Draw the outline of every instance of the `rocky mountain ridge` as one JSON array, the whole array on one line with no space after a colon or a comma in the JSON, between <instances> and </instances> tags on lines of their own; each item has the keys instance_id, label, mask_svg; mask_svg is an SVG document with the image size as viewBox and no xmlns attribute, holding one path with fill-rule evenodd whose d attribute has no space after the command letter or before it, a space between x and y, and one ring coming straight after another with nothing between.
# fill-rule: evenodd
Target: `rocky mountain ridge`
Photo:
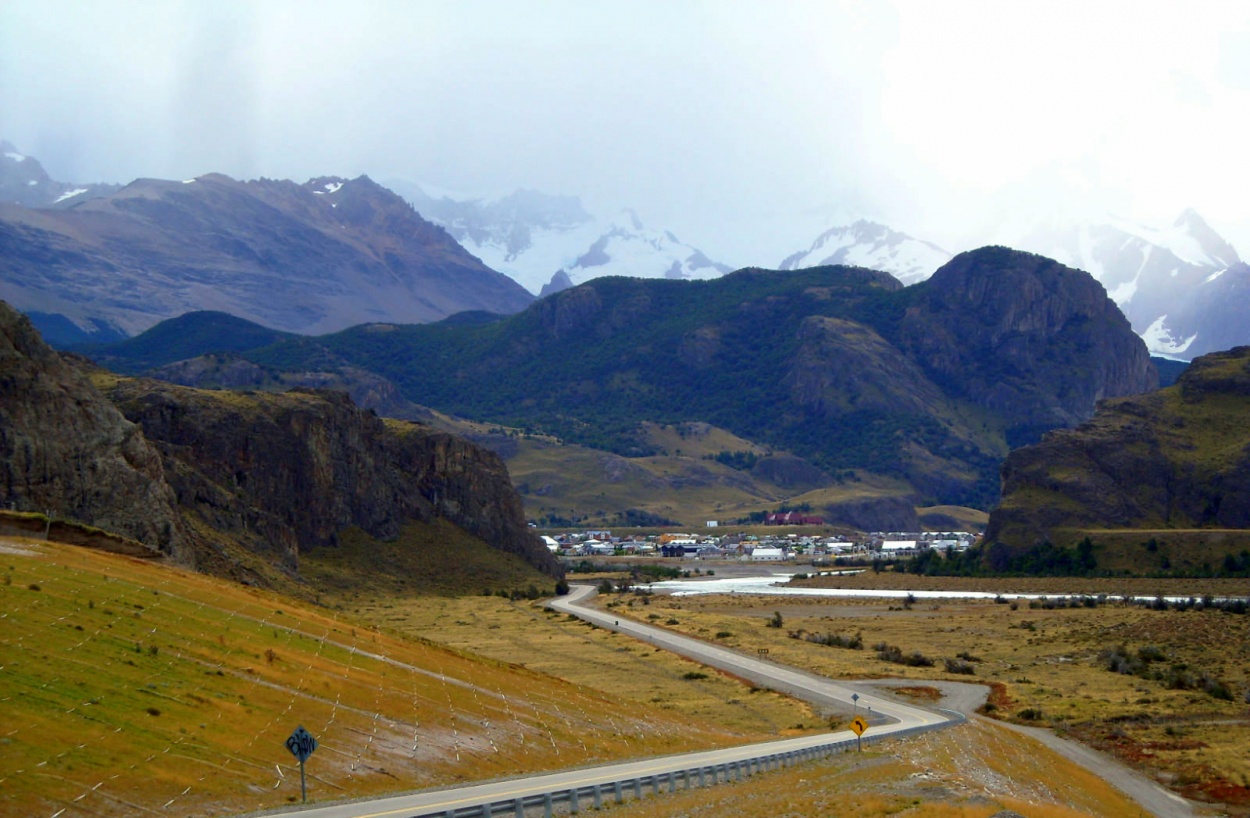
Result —
<instances>
[{"instance_id":1,"label":"rocky mountain ridge","mask_svg":"<svg viewBox=\"0 0 1250 818\"><path fill-rule=\"evenodd\" d=\"M72 204L115 192L120 189L121 185L93 183L80 184L53 180L36 158L22 153L8 141L0 140L0 202L10 202L32 208L68 207Z\"/></svg>"},{"instance_id":2,"label":"rocky mountain ridge","mask_svg":"<svg viewBox=\"0 0 1250 818\"><path fill-rule=\"evenodd\" d=\"M49 327L76 326L80 336L68 342L88 341L103 328L130 336L163 320L193 310L218 309L275 329L303 333L329 332L368 321L434 321L465 310L513 313L534 300L522 287L473 258L440 228L424 220L402 199L368 179L317 178L305 184L271 180L237 181L217 173L183 181L137 180L115 193L56 210L0 205L0 296Z\"/></svg>"},{"instance_id":3,"label":"rocky mountain ridge","mask_svg":"<svg viewBox=\"0 0 1250 818\"><path fill-rule=\"evenodd\" d=\"M356 526L377 539L394 538L402 525L443 518L498 549L515 554L554 576L560 569L529 529L504 465L495 455L462 439L415 424L383 421L338 392L298 391L281 394L206 392L153 381L96 376L102 391L80 367L47 347L27 320L0 301L0 393L0 503L23 510L41 510L119 532L187 566L238 579L272 584L297 572L300 552L335 543L340 530Z\"/></svg>"},{"instance_id":4,"label":"rocky mountain ridge","mask_svg":"<svg viewBox=\"0 0 1250 818\"><path fill-rule=\"evenodd\" d=\"M1065 532L1104 529L1139 529L1250 528L1250 434L1244 421L1250 416L1250 346L1198 357L1171 387L1153 393L1103 401L1092 419L1076 428L1051 432L1040 443L1011 452L1003 466L1003 500L990 516L986 540L1020 548L1047 539L1064 546Z\"/></svg>"},{"instance_id":5,"label":"rocky mountain ridge","mask_svg":"<svg viewBox=\"0 0 1250 818\"><path fill-rule=\"evenodd\" d=\"M1153 353L1186 359L1250 342L1250 316L1243 307L1250 289L1250 270L1230 243L1217 234L1197 212L1187 209L1171 224L1161 229L1110 216L1091 221L1059 220L1039 223L1010 243L1016 246L1052 257L1068 265L1089 271L1105 288Z\"/></svg>"},{"instance_id":6,"label":"rocky mountain ridge","mask_svg":"<svg viewBox=\"0 0 1250 818\"><path fill-rule=\"evenodd\" d=\"M449 414L539 432L630 458L654 453L637 431L642 421L707 423L762 447L803 457L833 484L850 470L882 472L907 481L915 492L912 505L948 503L987 507L997 495L999 465L1009 446L1035 441L1044 430L1086 420L1098 398L1150 390L1159 382L1145 349L1097 281L1047 259L1001 248L987 248L958 256L926 282L905 288L890 275L858 268L835 267L790 271L744 270L718 279L697 282L604 278L548 297L522 313L483 325L372 326L318 339L300 339L242 355L258 363L294 372L311 369L328 354L393 382L406 399Z\"/></svg>"}]
</instances>

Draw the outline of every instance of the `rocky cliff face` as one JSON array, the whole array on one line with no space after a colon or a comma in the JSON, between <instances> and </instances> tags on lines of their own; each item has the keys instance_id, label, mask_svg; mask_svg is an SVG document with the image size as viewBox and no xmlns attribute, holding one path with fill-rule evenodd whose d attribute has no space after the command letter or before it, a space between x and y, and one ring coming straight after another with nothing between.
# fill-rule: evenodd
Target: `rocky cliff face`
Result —
<instances>
[{"instance_id":1,"label":"rocky cliff face","mask_svg":"<svg viewBox=\"0 0 1250 818\"><path fill-rule=\"evenodd\" d=\"M1173 386L1155 393L1102 402L1093 419L1075 429L1051 432L1037 445L1014 450L1003 465L1003 500L991 515L987 541L1022 547L1053 538L1058 529L1189 528L1250 528L1250 386L1250 346L1198 358Z\"/></svg>"},{"instance_id":2,"label":"rocky cliff face","mask_svg":"<svg viewBox=\"0 0 1250 818\"><path fill-rule=\"evenodd\" d=\"M343 393L305 390L278 394L201 391L153 381L109 379L103 395L81 371L44 345L28 322L0 301L0 502L34 510L45 509L132 537L200 569L238 578L263 579L263 563L295 571L301 551L334 543L340 530L355 525L377 539L394 537L405 523L445 518L497 548L518 555L550 574L559 574L558 565L528 528L503 464L495 455L462 439L415 424L384 420L359 408Z\"/></svg>"},{"instance_id":3,"label":"rocky cliff face","mask_svg":"<svg viewBox=\"0 0 1250 818\"><path fill-rule=\"evenodd\" d=\"M1034 442L1044 430L1078 423L1089 418L1098 399L1134 394L1157 388L1159 382L1147 350L1100 284L1087 274L1045 258L996 246L958 255L921 286L916 304L908 309L899 328L900 343L935 381L955 394L1005 417L1010 445Z\"/></svg>"},{"instance_id":4,"label":"rocky cliff face","mask_svg":"<svg viewBox=\"0 0 1250 818\"><path fill-rule=\"evenodd\" d=\"M49 512L55 517L78 519L117 532L163 552L186 557L190 544L177 510L175 494L166 481L159 451L93 385L83 372L48 347L26 318L0 301L0 504L9 509Z\"/></svg>"},{"instance_id":5,"label":"rocky cliff face","mask_svg":"<svg viewBox=\"0 0 1250 818\"><path fill-rule=\"evenodd\" d=\"M253 550L265 550L293 569L302 550L335 543L339 532L352 525L381 540L397 536L403 523L443 517L500 549L521 556L552 574L559 572L549 554L528 531L519 499L512 490L505 467L495 455L462 439L414 424L386 422L354 405L344 393L309 390L274 393L206 392L148 380L119 380L108 395L161 451L180 505L214 529L232 532Z\"/></svg>"}]
</instances>

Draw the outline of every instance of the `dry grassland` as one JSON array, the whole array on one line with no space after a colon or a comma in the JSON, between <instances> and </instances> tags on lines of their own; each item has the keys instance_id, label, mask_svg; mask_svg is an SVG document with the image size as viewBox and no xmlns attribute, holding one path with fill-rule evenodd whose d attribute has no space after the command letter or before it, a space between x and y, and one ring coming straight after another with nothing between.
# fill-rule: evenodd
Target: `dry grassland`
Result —
<instances>
[{"instance_id":1,"label":"dry grassland","mask_svg":"<svg viewBox=\"0 0 1250 818\"><path fill-rule=\"evenodd\" d=\"M784 696L752 687L740 680L621 635L545 609L540 604L489 597L436 598L391 599L358 608L358 614L388 628L503 661L507 661L601 691L620 702L632 702L699 719L746 738L764 739L826 727L807 705ZM692 678L691 674L701 674L706 678Z\"/></svg>"},{"instance_id":2,"label":"dry grassland","mask_svg":"<svg viewBox=\"0 0 1250 818\"><path fill-rule=\"evenodd\" d=\"M1230 803L1236 815L1250 805L1250 708L1244 697L1250 693L1250 617L1211 611L1159 611L1113 605L1096 608L1032 609L1022 601L1014 611L1008 604L964 601L919 602L904 611L900 600L845 600L812 597L720 596L656 597L645 607L631 594L606 601L607 608L645 620L657 615L666 627L750 653L767 647L771 659L838 678L904 677L921 686L928 680L981 681L993 685L994 716L1057 729L1110 752L1192 798ZM1109 672L1106 653L1121 646L1129 652L1156 648L1163 658L1151 667L1166 671L1176 665L1226 685L1232 699L1217 698L1200 689L1170 689L1168 682ZM829 647L790 636L805 633L862 636L863 650ZM917 652L933 661L932 667L906 666L877 658L876 643L898 647L904 656ZM946 670L945 659L964 661L975 675L952 674ZM783 628L767 627L778 612L783 617Z\"/></svg>"},{"instance_id":3,"label":"dry grassland","mask_svg":"<svg viewBox=\"0 0 1250 818\"><path fill-rule=\"evenodd\" d=\"M735 818L776 818L780 816L838 816L842 818L882 818L899 815L908 818L987 818L1007 808L1029 818L1125 818L1141 816L1141 810L1109 785L1034 741L985 724L972 722L959 727L893 742L887 748L840 756L710 789L683 791L657 799L610 807L607 812L619 818L689 818L731 816Z\"/></svg>"},{"instance_id":4,"label":"dry grassland","mask_svg":"<svg viewBox=\"0 0 1250 818\"><path fill-rule=\"evenodd\" d=\"M58 544L0 538L0 814L28 816L217 815L278 806L299 798L298 766L283 744L300 723L318 738L321 747L308 763L310 800L355 797L721 745L759 736L717 727L674 710L622 698L499 661L488 660L421 640L369 629L355 619L252 589L136 559Z\"/></svg>"}]
</instances>

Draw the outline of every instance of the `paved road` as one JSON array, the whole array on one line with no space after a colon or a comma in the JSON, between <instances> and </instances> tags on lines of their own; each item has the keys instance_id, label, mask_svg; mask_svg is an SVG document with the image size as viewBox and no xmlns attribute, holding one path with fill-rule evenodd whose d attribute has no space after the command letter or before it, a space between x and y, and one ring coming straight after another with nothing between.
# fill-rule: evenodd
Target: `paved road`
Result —
<instances>
[{"instance_id":1,"label":"paved road","mask_svg":"<svg viewBox=\"0 0 1250 818\"><path fill-rule=\"evenodd\" d=\"M711 751L668 756L407 795L266 814L304 818L386 818L427 814L577 787L585 787L638 777L731 763L768 754L789 752L855 738L851 730L846 730ZM550 603L554 609L573 614L596 625L630 635L775 690L786 692L833 712L858 713L869 718L871 735L879 736L914 727L931 726L962 720L960 716L939 713L878 696L865 688L856 703L850 698L857 690L811 674L743 655L679 635L579 605L596 591L590 586L573 586L570 594Z\"/></svg>"},{"instance_id":2,"label":"paved road","mask_svg":"<svg viewBox=\"0 0 1250 818\"><path fill-rule=\"evenodd\" d=\"M1091 748L1077 742L1061 738L1048 729L1029 727L1002 722L993 722L997 725L1008 728L1036 739L1061 755L1091 771L1133 799L1152 814L1161 818L1190 818L1195 815L1194 807L1190 802L1143 775Z\"/></svg>"},{"instance_id":3,"label":"paved road","mask_svg":"<svg viewBox=\"0 0 1250 818\"><path fill-rule=\"evenodd\" d=\"M596 592L591 586L573 586L569 594L550 603L553 609L569 613L604 628L626 634L759 684L814 704L826 711L866 716L878 735L886 729L890 732L912 727L941 724L951 720L950 716L880 696L868 690L834 682L824 677L767 661L766 657L754 658L705 642L630 620L617 618L610 613L582 606L582 602ZM858 693L859 699L856 703L851 696Z\"/></svg>"}]
</instances>

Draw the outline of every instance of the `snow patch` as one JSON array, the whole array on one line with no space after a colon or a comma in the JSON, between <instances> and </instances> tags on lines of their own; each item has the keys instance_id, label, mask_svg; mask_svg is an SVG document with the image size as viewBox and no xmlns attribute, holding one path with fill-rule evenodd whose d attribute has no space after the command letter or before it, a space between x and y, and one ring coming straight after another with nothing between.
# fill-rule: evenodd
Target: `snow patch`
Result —
<instances>
[{"instance_id":1,"label":"snow patch","mask_svg":"<svg viewBox=\"0 0 1250 818\"><path fill-rule=\"evenodd\" d=\"M27 182L28 186L35 186L39 184L38 180L31 180Z\"/></svg>"},{"instance_id":2,"label":"snow patch","mask_svg":"<svg viewBox=\"0 0 1250 818\"><path fill-rule=\"evenodd\" d=\"M341 189L344 183L338 182L329 182L324 185L325 193L334 193Z\"/></svg>"},{"instance_id":3,"label":"snow patch","mask_svg":"<svg viewBox=\"0 0 1250 818\"><path fill-rule=\"evenodd\" d=\"M1204 280L1204 284L1213 282L1220 277L1226 272L1228 271L1228 267L1224 269L1220 270L1213 273Z\"/></svg>"},{"instance_id":4,"label":"snow patch","mask_svg":"<svg viewBox=\"0 0 1250 818\"><path fill-rule=\"evenodd\" d=\"M8 158L16 162L24 162L27 157L19 153L13 152L6 152L5 155Z\"/></svg>"},{"instance_id":5,"label":"snow patch","mask_svg":"<svg viewBox=\"0 0 1250 818\"><path fill-rule=\"evenodd\" d=\"M190 184L198 181L194 178L191 179L184 180L183 179L182 184Z\"/></svg>"},{"instance_id":6,"label":"snow patch","mask_svg":"<svg viewBox=\"0 0 1250 818\"><path fill-rule=\"evenodd\" d=\"M59 203L79 195L87 192L87 188L78 188L64 193L53 202L53 204Z\"/></svg>"},{"instance_id":7,"label":"snow patch","mask_svg":"<svg viewBox=\"0 0 1250 818\"><path fill-rule=\"evenodd\" d=\"M1181 355L1189 348L1198 337L1197 333L1183 340L1175 337L1166 325L1166 314L1156 319L1141 335L1150 352L1165 355Z\"/></svg>"}]
</instances>

